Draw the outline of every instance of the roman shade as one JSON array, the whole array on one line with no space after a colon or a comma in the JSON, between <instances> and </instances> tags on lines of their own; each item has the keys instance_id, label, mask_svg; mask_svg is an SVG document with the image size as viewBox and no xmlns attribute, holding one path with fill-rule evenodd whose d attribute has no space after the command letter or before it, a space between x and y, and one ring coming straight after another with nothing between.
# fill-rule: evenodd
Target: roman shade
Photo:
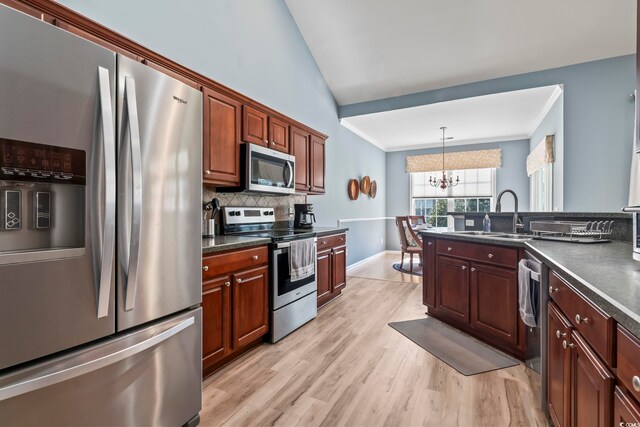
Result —
<instances>
[{"instance_id":1,"label":"roman shade","mask_svg":"<svg viewBox=\"0 0 640 427\"><path fill-rule=\"evenodd\" d=\"M501 155L501 149L490 149L486 150L457 152L449 152L445 153L445 170L451 170L480 169L501 167L502 162ZM410 173L442 171L442 154L427 154L429 155L407 156L406 163L406 172Z\"/></svg>"},{"instance_id":2,"label":"roman shade","mask_svg":"<svg viewBox=\"0 0 640 427\"><path fill-rule=\"evenodd\" d=\"M530 176L535 172L545 166L545 164L549 164L554 162L554 135L547 135L530 153L526 160L527 175Z\"/></svg>"}]
</instances>

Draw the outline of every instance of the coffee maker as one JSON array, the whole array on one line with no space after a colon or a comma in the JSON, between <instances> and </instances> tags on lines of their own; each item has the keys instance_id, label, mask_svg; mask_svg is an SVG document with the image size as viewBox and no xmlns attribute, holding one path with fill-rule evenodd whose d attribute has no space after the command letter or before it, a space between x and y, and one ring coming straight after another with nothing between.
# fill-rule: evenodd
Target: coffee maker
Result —
<instances>
[{"instance_id":1,"label":"coffee maker","mask_svg":"<svg viewBox=\"0 0 640 427\"><path fill-rule=\"evenodd\" d=\"M295 215L294 220L294 228L299 229L299 228L304 229L312 228L314 223L316 222L312 204L294 204Z\"/></svg>"}]
</instances>

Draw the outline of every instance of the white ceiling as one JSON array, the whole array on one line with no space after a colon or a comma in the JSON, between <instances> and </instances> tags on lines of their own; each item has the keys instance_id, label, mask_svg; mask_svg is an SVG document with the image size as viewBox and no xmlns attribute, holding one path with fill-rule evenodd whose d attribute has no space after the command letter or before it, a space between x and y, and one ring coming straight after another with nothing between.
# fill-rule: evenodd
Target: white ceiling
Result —
<instances>
[{"instance_id":1,"label":"white ceiling","mask_svg":"<svg viewBox=\"0 0 640 427\"><path fill-rule=\"evenodd\" d=\"M634 53L635 49L636 0L492 0L472 1L450 0L285 0L305 40L338 104L343 105L445 87Z\"/></svg>"},{"instance_id":2,"label":"white ceiling","mask_svg":"<svg viewBox=\"0 0 640 427\"><path fill-rule=\"evenodd\" d=\"M446 136L454 139L446 142L447 146L525 139L529 138L556 100L563 92L559 85L495 94L364 115L345 118L341 119L341 124L385 151L393 151L441 146L441 134L440 126L447 126Z\"/></svg>"}]
</instances>

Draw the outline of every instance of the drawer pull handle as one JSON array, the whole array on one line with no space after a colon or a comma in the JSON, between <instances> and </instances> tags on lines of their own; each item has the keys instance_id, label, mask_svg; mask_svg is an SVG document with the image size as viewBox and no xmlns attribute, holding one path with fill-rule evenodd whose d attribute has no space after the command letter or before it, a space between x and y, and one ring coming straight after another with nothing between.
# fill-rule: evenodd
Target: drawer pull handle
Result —
<instances>
[{"instance_id":1,"label":"drawer pull handle","mask_svg":"<svg viewBox=\"0 0 640 427\"><path fill-rule=\"evenodd\" d=\"M211 171L210 170L206 170L205 173L206 175L210 175L211 173Z\"/></svg>"},{"instance_id":2,"label":"drawer pull handle","mask_svg":"<svg viewBox=\"0 0 640 427\"><path fill-rule=\"evenodd\" d=\"M258 260L258 256L257 255L253 255L255 256L252 256L253 261L254 260Z\"/></svg>"},{"instance_id":3,"label":"drawer pull handle","mask_svg":"<svg viewBox=\"0 0 640 427\"><path fill-rule=\"evenodd\" d=\"M557 330L556 333L556 337L559 339L563 337L566 337L567 333L563 333L559 330Z\"/></svg>"},{"instance_id":4,"label":"drawer pull handle","mask_svg":"<svg viewBox=\"0 0 640 427\"><path fill-rule=\"evenodd\" d=\"M476 270L475 266L474 268L473 266L471 269L472 272L475 272Z\"/></svg>"},{"instance_id":5,"label":"drawer pull handle","mask_svg":"<svg viewBox=\"0 0 640 427\"><path fill-rule=\"evenodd\" d=\"M640 392L640 376L634 376L632 379L632 383L634 390Z\"/></svg>"},{"instance_id":6,"label":"drawer pull handle","mask_svg":"<svg viewBox=\"0 0 640 427\"><path fill-rule=\"evenodd\" d=\"M494 257L495 256L491 253L489 253L488 255L488 259L489 257L490 259Z\"/></svg>"},{"instance_id":7,"label":"drawer pull handle","mask_svg":"<svg viewBox=\"0 0 640 427\"><path fill-rule=\"evenodd\" d=\"M553 288L553 286L549 286L549 294L553 294L551 293L556 292L558 291L558 288Z\"/></svg>"},{"instance_id":8,"label":"drawer pull handle","mask_svg":"<svg viewBox=\"0 0 640 427\"><path fill-rule=\"evenodd\" d=\"M582 318L579 314L576 314L575 319L575 320L577 324L584 323L589 323L589 319L586 317Z\"/></svg>"},{"instance_id":9,"label":"drawer pull handle","mask_svg":"<svg viewBox=\"0 0 640 427\"><path fill-rule=\"evenodd\" d=\"M203 265L203 271L206 271L204 272L208 271L209 267L205 265L204 267Z\"/></svg>"},{"instance_id":10,"label":"drawer pull handle","mask_svg":"<svg viewBox=\"0 0 640 427\"><path fill-rule=\"evenodd\" d=\"M464 265L462 266L461 267L462 270L466 270L467 267Z\"/></svg>"},{"instance_id":11,"label":"drawer pull handle","mask_svg":"<svg viewBox=\"0 0 640 427\"><path fill-rule=\"evenodd\" d=\"M428 246L431 246L433 243L432 242L428 242Z\"/></svg>"},{"instance_id":12,"label":"drawer pull handle","mask_svg":"<svg viewBox=\"0 0 640 427\"><path fill-rule=\"evenodd\" d=\"M232 284L228 281L226 283L225 281L225 286L228 287Z\"/></svg>"},{"instance_id":13,"label":"drawer pull handle","mask_svg":"<svg viewBox=\"0 0 640 427\"><path fill-rule=\"evenodd\" d=\"M447 249L449 252L452 251L453 248L452 247L448 247Z\"/></svg>"},{"instance_id":14,"label":"drawer pull handle","mask_svg":"<svg viewBox=\"0 0 640 427\"><path fill-rule=\"evenodd\" d=\"M242 283L242 279L238 278L236 280L237 283Z\"/></svg>"},{"instance_id":15,"label":"drawer pull handle","mask_svg":"<svg viewBox=\"0 0 640 427\"><path fill-rule=\"evenodd\" d=\"M572 343L567 343L567 341L565 340L563 340L562 345L564 349L567 349L569 347L571 350L574 346L574 344Z\"/></svg>"},{"instance_id":16,"label":"drawer pull handle","mask_svg":"<svg viewBox=\"0 0 640 427\"><path fill-rule=\"evenodd\" d=\"M326 241L321 241L321 244L324 245L326 244Z\"/></svg>"}]
</instances>

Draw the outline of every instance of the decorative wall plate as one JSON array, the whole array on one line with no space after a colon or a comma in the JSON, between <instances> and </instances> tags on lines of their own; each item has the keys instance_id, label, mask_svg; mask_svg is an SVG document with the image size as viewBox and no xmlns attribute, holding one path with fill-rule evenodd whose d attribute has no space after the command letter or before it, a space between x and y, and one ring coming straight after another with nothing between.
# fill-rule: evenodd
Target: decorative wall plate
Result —
<instances>
[{"instance_id":1,"label":"decorative wall plate","mask_svg":"<svg viewBox=\"0 0 640 427\"><path fill-rule=\"evenodd\" d=\"M370 197L375 199L377 192L377 183L374 179L371 183L371 186L369 194Z\"/></svg>"},{"instance_id":2,"label":"decorative wall plate","mask_svg":"<svg viewBox=\"0 0 640 427\"><path fill-rule=\"evenodd\" d=\"M350 179L348 183L348 195L350 200L357 200L359 196L359 184L357 179Z\"/></svg>"},{"instance_id":3,"label":"decorative wall plate","mask_svg":"<svg viewBox=\"0 0 640 427\"><path fill-rule=\"evenodd\" d=\"M360 190L363 194L368 195L370 190L371 182L370 177L368 176L364 176L361 181L360 184Z\"/></svg>"}]
</instances>

